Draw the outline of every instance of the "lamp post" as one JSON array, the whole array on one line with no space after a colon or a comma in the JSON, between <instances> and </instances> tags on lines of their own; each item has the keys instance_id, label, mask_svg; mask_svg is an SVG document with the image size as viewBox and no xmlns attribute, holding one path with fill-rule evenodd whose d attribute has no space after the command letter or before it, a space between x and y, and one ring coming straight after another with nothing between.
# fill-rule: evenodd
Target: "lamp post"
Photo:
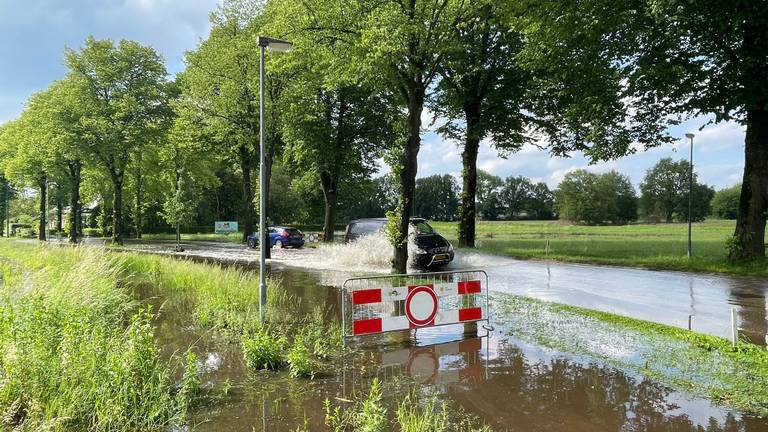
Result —
<instances>
[{"instance_id":1,"label":"lamp post","mask_svg":"<svg viewBox=\"0 0 768 432\"><path fill-rule=\"evenodd\" d=\"M689 171L689 183L688 206L688 242L687 255L689 259L692 257L692 199L693 177L693 147L695 134L691 133L686 133L685 136L690 139L690 148Z\"/></svg>"},{"instance_id":2,"label":"lamp post","mask_svg":"<svg viewBox=\"0 0 768 432\"><path fill-rule=\"evenodd\" d=\"M260 151L259 186L260 197L259 216L259 231L260 251L259 270L260 284L259 282L260 322L264 321L267 298L266 275L265 271L266 253L269 243L268 238L265 238L266 228L266 181L264 136L265 128L264 124L265 112L265 93L264 89L265 67L265 49L269 47L272 51L281 52L287 52L292 48L292 44L286 41L262 36L258 36L257 41L260 50L259 71L259 91L260 99L259 122L259 147Z\"/></svg>"}]
</instances>

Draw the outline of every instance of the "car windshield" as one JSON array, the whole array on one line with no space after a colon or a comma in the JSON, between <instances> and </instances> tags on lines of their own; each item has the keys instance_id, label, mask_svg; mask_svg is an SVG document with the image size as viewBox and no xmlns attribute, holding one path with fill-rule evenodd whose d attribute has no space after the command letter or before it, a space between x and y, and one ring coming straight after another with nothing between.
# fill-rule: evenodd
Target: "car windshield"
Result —
<instances>
[{"instance_id":1,"label":"car windshield","mask_svg":"<svg viewBox=\"0 0 768 432\"><path fill-rule=\"evenodd\" d=\"M425 221L420 221L413 224L415 228L415 230L418 235L435 234L435 232L433 228Z\"/></svg>"},{"instance_id":2,"label":"car windshield","mask_svg":"<svg viewBox=\"0 0 768 432\"><path fill-rule=\"evenodd\" d=\"M288 235L301 235L302 233L299 229L293 228L289 228L284 231L286 231L290 234Z\"/></svg>"},{"instance_id":3,"label":"car windshield","mask_svg":"<svg viewBox=\"0 0 768 432\"><path fill-rule=\"evenodd\" d=\"M352 233L361 235L374 233L382 229L385 223L376 221L369 222L359 222L354 224L350 231Z\"/></svg>"}]
</instances>

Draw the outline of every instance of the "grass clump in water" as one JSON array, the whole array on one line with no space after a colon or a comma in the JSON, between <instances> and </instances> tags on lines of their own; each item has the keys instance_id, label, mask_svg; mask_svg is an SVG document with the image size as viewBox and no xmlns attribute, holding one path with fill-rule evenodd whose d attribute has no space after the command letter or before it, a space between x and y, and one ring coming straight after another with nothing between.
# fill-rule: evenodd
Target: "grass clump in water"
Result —
<instances>
[{"instance_id":1,"label":"grass clump in water","mask_svg":"<svg viewBox=\"0 0 768 432\"><path fill-rule=\"evenodd\" d=\"M333 405L327 398L324 403L325 423L332 432L356 432L360 431L375 432L491 432L490 426L484 425L475 417L467 414L460 409L449 410L447 403L439 400L436 395L426 395L417 390L411 391L400 403L396 408L394 418L388 414L389 410L384 404L383 398L382 385L377 377L372 382L371 388L366 398L358 402L354 402L345 409L337 405Z\"/></svg>"},{"instance_id":2,"label":"grass clump in water","mask_svg":"<svg viewBox=\"0 0 768 432\"><path fill-rule=\"evenodd\" d=\"M242 339L242 347L244 358L247 364L251 369L258 370L268 369L269 370L278 370L283 364L282 354L287 344L286 339L282 336L277 336L272 334L265 328L258 328L252 333L244 335Z\"/></svg>"}]
</instances>

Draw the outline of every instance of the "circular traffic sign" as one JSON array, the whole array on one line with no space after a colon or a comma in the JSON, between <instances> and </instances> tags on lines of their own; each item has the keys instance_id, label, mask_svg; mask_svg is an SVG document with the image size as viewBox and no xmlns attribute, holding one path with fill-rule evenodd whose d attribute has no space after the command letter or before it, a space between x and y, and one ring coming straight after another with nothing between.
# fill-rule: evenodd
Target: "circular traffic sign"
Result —
<instances>
[{"instance_id":1,"label":"circular traffic sign","mask_svg":"<svg viewBox=\"0 0 768 432\"><path fill-rule=\"evenodd\" d=\"M418 327L426 326L432 323L437 312L438 304L438 300L436 295L430 286L422 285L414 288L410 290L406 298L405 307L406 316L410 323Z\"/></svg>"}]
</instances>

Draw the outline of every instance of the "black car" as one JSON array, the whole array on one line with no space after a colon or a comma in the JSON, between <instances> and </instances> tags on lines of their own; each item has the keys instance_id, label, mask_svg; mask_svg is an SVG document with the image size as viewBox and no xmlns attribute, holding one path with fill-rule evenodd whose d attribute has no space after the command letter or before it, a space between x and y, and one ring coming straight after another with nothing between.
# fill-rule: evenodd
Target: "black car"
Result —
<instances>
[{"instance_id":1,"label":"black car","mask_svg":"<svg viewBox=\"0 0 768 432\"><path fill-rule=\"evenodd\" d=\"M419 267L427 269L449 264L454 258L454 253L452 245L443 237L434 230L424 218L411 218L410 221L413 235L415 235L415 243L417 247L415 251L416 259L415 264ZM344 237L345 242L353 241L363 236L381 231L385 228L387 222L387 218L371 218L367 219L352 220L347 226Z\"/></svg>"}]
</instances>

